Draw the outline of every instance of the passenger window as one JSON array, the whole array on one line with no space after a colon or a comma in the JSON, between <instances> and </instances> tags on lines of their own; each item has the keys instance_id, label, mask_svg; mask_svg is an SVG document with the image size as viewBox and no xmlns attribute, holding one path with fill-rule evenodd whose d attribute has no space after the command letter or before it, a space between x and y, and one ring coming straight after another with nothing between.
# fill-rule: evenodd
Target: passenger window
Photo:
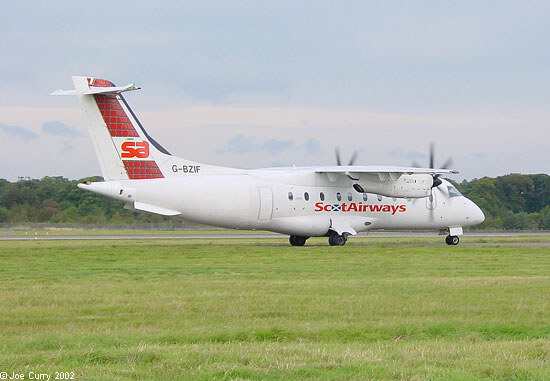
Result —
<instances>
[{"instance_id":1,"label":"passenger window","mask_svg":"<svg viewBox=\"0 0 550 381\"><path fill-rule=\"evenodd\" d=\"M353 197L352 193L350 192L349 191L347 197L349 201L352 201Z\"/></svg>"},{"instance_id":2,"label":"passenger window","mask_svg":"<svg viewBox=\"0 0 550 381\"><path fill-rule=\"evenodd\" d=\"M305 191L304 196L305 201L309 201L309 194L310 193L306 192Z\"/></svg>"},{"instance_id":3,"label":"passenger window","mask_svg":"<svg viewBox=\"0 0 550 381\"><path fill-rule=\"evenodd\" d=\"M323 192L320 192L320 200L323 201L325 200L325 196Z\"/></svg>"},{"instance_id":4,"label":"passenger window","mask_svg":"<svg viewBox=\"0 0 550 381\"><path fill-rule=\"evenodd\" d=\"M383 199L382 195L377 195L377 197L378 201L382 201L382 197Z\"/></svg>"},{"instance_id":5,"label":"passenger window","mask_svg":"<svg viewBox=\"0 0 550 381\"><path fill-rule=\"evenodd\" d=\"M292 192L288 192L288 198L291 202L293 199L293 193Z\"/></svg>"},{"instance_id":6,"label":"passenger window","mask_svg":"<svg viewBox=\"0 0 550 381\"><path fill-rule=\"evenodd\" d=\"M341 194L340 192L337 192L336 195L337 200L340 201L341 201L341 197L342 199Z\"/></svg>"},{"instance_id":7,"label":"passenger window","mask_svg":"<svg viewBox=\"0 0 550 381\"><path fill-rule=\"evenodd\" d=\"M367 201L368 198L367 193L363 193L363 197L362 195L363 199L363 201Z\"/></svg>"}]
</instances>

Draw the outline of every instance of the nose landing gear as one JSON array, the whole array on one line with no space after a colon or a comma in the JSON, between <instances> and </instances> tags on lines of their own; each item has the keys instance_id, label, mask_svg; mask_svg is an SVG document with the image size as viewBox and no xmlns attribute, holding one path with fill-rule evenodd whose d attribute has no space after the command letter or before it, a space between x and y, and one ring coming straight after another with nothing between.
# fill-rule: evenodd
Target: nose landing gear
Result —
<instances>
[{"instance_id":1,"label":"nose landing gear","mask_svg":"<svg viewBox=\"0 0 550 381\"><path fill-rule=\"evenodd\" d=\"M442 229L439 231L439 235L446 235L446 237L445 241L447 245L458 245L459 243L459 235L463 235L463 231L462 227L447 227L449 228Z\"/></svg>"},{"instance_id":2,"label":"nose landing gear","mask_svg":"<svg viewBox=\"0 0 550 381\"><path fill-rule=\"evenodd\" d=\"M458 236L454 236L448 235L445 240L446 244L449 245L458 245L459 243L459 238Z\"/></svg>"}]
</instances>

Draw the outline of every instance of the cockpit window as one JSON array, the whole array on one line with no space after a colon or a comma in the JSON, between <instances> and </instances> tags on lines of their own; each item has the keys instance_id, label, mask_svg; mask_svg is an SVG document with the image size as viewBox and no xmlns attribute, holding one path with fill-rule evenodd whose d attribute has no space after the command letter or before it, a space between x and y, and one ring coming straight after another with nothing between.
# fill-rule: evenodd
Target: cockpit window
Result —
<instances>
[{"instance_id":1,"label":"cockpit window","mask_svg":"<svg viewBox=\"0 0 550 381\"><path fill-rule=\"evenodd\" d=\"M447 186L449 195L449 197L453 197L462 196L462 195L458 190L456 187L452 186Z\"/></svg>"}]
</instances>

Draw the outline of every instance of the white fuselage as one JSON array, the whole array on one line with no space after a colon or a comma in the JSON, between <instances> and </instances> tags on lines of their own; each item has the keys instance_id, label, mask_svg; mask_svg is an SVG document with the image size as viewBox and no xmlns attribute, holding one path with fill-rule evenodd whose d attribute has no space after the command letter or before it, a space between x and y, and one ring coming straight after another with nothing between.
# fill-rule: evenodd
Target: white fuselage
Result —
<instances>
[{"instance_id":1,"label":"white fuselage","mask_svg":"<svg viewBox=\"0 0 550 381\"><path fill-rule=\"evenodd\" d=\"M53 95L76 95L82 108L105 182L78 184L82 188L126 202L126 208L169 216L181 215L188 220L215 226L240 229L262 229L291 235L290 244L297 246L303 245L307 237L328 235L330 245L344 245L348 235L371 229L432 229L447 230L449 244L457 244L463 227L481 223L484 219L483 213L475 204L461 195L449 182L440 179L441 175L458 173L449 169L378 166L355 166L352 159L348 165L328 166L245 170L208 165L172 155L147 133L123 97L122 92L140 89L133 84L118 87L108 80L93 77L73 76L74 90L57 90ZM429 161L433 164L433 149Z\"/></svg>"},{"instance_id":2,"label":"white fuselage","mask_svg":"<svg viewBox=\"0 0 550 381\"><path fill-rule=\"evenodd\" d=\"M143 180L121 180L85 185L81 187L126 202L130 205L150 205L182 215L184 219L214 226L239 229L258 229L299 236L324 236L332 229L338 226L348 226L357 232L374 229L441 229L474 225L482 222L485 217L477 205L460 194L449 195L450 183L444 180L441 186L434 188L433 196L422 198L392 198L369 193L359 193L353 189L351 181L343 177L333 181L307 168L283 168L243 171L237 174L223 174L209 175L195 174L174 178Z\"/></svg>"}]
</instances>

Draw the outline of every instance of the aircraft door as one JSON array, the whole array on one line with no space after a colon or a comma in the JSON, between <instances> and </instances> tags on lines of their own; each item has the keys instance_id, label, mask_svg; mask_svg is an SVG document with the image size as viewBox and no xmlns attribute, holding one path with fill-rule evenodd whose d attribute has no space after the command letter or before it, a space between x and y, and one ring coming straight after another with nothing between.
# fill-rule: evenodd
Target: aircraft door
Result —
<instances>
[{"instance_id":1,"label":"aircraft door","mask_svg":"<svg viewBox=\"0 0 550 381\"><path fill-rule=\"evenodd\" d=\"M259 194L260 204L259 211L258 220L262 221L266 221L270 220L272 216L273 204L273 197L271 188L267 187L259 187Z\"/></svg>"},{"instance_id":2,"label":"aircraft door","mask_svg":"<svg viewBox=\"0 0 550 381\"><path fill-rule=\"evenodd\" d=\"M427 209L432 210L434 210L437 206L436 194L435 193L433 189L432 190L432 191L428 197L426 197L426 203Z\"/></svg>"}]
</instances>

